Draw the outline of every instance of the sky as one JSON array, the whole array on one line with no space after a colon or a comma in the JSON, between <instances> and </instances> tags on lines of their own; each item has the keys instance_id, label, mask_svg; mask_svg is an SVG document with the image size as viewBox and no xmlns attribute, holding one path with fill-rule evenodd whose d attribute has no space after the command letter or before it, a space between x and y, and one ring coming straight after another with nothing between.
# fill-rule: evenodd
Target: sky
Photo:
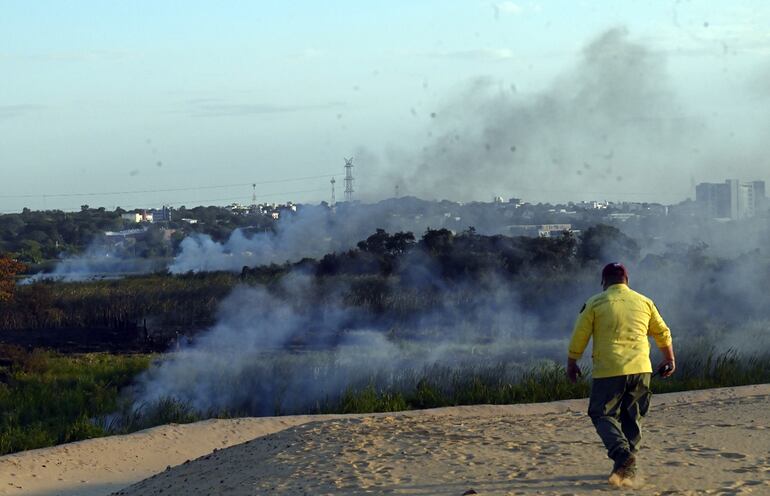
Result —
<instances>
[{"instance_id":1,"label":"sky","mask_svg":"<svg viewBox=\"0 0 770 496\"><path fill-rule=\"evenodd\" d=\"M0 213L27 208L77 210L84 204L111 209L250 202L254 186L258 202L330 200L330 178L335 175L338 200L343 196L344 157L354 157L355 198L371 202L400 193L435 199L490 201L496 195L542 201L601 199L673 203L693 195L695 183L733 178L770 180L769 153L760 132L770 121L770 4L763 1L517 1L267 2L135 1L131 2L0 0Z\"/></svg>"}]
</instances>

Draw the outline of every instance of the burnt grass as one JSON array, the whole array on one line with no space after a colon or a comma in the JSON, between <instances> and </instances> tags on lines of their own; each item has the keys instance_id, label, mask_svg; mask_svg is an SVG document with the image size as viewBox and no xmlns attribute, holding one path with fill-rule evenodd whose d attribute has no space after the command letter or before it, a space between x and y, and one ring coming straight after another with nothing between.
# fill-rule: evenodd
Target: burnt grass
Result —
<instances>
[{"instance_id":1,"label":"burnt grass","mask_svg":"<svg viewBox=\"0 0 770 496\"><path fill-rule=\"evenodd\" d=\"M319 260L308 259L289 264L244 268L240 274L221 272L181 274L156 273L115 280L97 280L82 282L63 282L43 281L17 287L13 299L0 303L0 342L28 347L44 347L66 352L106 351L111 352L154 351L170 345L181 335L190 336L214 324L219 303L238 285L264 285L279 294L283 277L290 273L302 273L314 277L315 289L308 297L308 304L325 305L330 295L339 296L345 305L371 314L381 328L406 320L428 309L449 292L455 293L492 274L517 279L526 287L527 280L542 273L555 277L555 272L575 265L577 240L568 234L558 239L481 236L471 232L457 236L446 230L428 231L418 243L411 233L388 234L379 230L355 249L342 253L328 255ZM424 273L426 264L433 266L431 276L414 276ZM530 301L539 297L535 294L529 294Z\"/></svg>"},{"instance_id":2,"label":"burnt grass","mask_svg":"<svg viewBox=\"0 0 770 496\"><path fill-rule=\"evenodd\" d=\"M12 300L0 303L0 454L112 434L129 432L169 422L189 422L204 418L249 415L249 411L200 411L173 398L138 406L125 402L120 391L150 364L152 353L172 349L180 339L189 339L216 323L219 303L238 285L262 286L280 297L285 276L299 273L314 281L298 305L322 306L333 302L351 310L391 340L426 342L440 338L440 324L427 329L413 325L422 315L443 304L459 307L476 305L479 288L487 290L503 283L517 299L514 304L538 314L543 338L565 337L584 298L596 290L596 275L609 248L613 259L629 260L640 272L697 275L699 279L681 292L665 289L666 299L657 302L676 334L717 327L726 333L752 322L766 330L770 321L770 305L748 305L715 281L743 266L744 259L724 260L708 256L702 249L689 249L640 259L637 243L613 228L597 225L576 238L566 233L558 238L519 238L479 235L471 230L457 235L445 230L430 230L418 241L409 233L389 234L379 230L352 250L287 264L244 268L240 273L150 274L115 280L76 282L41 282L17 287ZM380 382L376 371L335 394L300 411L288 411L276 402L272 413L361 413L472 404L524 403L586 397L589 381L569 384L559 363L551 362L516 370L496 362L475 369L443 367L403 371L403 381ZM673 379L653 381L653 391L664 392L770 382L770 355L764 348L747 355L703 341L678 351L678 370ZM317 328L287 343L287 352L327 345L343 330ZM752 272L770 276L770 256L752 256ZM475 339L482 343L488 341L484 322L478 322ZM705 296L711 301L728 301L731 305L701 305Z\"/></svg>"},{"instance_id":3,"label":"burnt grass","mask_svg":"<svg viewBox=\"0 0 770 496\"><path fill-rule=\"evenodd\" d=\"M577 238L568 233L556 238L536 238L478 235L471 229L458 235L444 229L429 230L418 240L410 233L387 233L380 229L352 250L286 264L243 268L240 273L212 272L175 275L161 272L118 279L67 283L46 281L17 287L12 300L0 302L0 343L49 348L67 353L102 351L117 353L164 350L181 337L190 337L216 323L219 304L238 285L264 286L279 297L287 274L303 274L314 281L303 305L321 306L336 302L358 312L373 327L401 338L422 339L417 330L404 335L398 333L423 314L440 305L473 305L477 290L491 291L500 285L516 297L511 303L538 316L544 333L561 333L570 326L584 299L598 289L597 273L606 259L622 260L634 266L633 285L652 295L672 328L733 327L749 320L770 320L770 306L746 298L754 281L747 281L739 293L721 282L748 270L759 279L770 277L770 256L764 252L729 260L711 257L702 245L676 249L663 255L648 255L642 259L636 242L613 227L599 225L585 231ZM671 284L665 278L688 280L687 284Z\"/></svg>"}]
</instances>

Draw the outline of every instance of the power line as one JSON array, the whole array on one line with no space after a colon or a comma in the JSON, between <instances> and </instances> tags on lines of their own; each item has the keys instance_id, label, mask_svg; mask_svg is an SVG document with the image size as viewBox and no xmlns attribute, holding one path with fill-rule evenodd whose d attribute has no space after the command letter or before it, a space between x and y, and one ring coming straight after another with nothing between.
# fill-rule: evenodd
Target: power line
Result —
<instances>
[{"instance_id":1,"label":"power line","mask_svg":"<svg viewBox=\"0 0 770 496\"><path fill-rule=\"evenodd\" d=\"M171 202L164 203L166 205L184 205L185 203L196 202L227 202L241 200L243 199L243 195L237 197L223 198L209 199L197 200L199 199L183 201ZM284 192L258 195L261 197L273 197L285 195L293 195L307 193L314 193L324 191L326 191L326 188L316 188L316 189L296 191ZM122 208L141 208L143 205L133 205L131 206L119 206Z\"/></svg>"},{"instance_id":2,"label":"power line","mask_svg":"<svg viewBox=\"0 0 770 496\"><path fill-rule=\"evenodd\" d=\"M109 192L67 193L39 194L0 195L0 198L9 199L40 198L45 199L50 198L81 197L109 196L135 194L176 192L199 190L222 189L227 188L259 185L274 184L315 179L323 179L335 176L335 174L330 173L321 175L290 178L244 183L238 183L223 185L217 185L175 188L171 188L144 190L115 191Z\"/></svg>"},{"instance_id":3,"label":"power line","mask_svg":"<svg viewBox=\"0 0 770 496\"><path fill-rule=\"evenodd\" d=\"M244 196L242 195L237 197L202 199L190 199L182 201L168 202L164 202L164 205L169 206L175 206L189 204L198 204L195 206L202 206L202 202L232 202L240 200L243 200ZM275 197L285 195L295 195L299 194L325 192L327 188L317 188L313 189L296 191L278 192L258 195L261 197ZM146 208L148 204L134 204L132 205L117 205L115 206L126 210L140 208ZM18 211L2 211L0 214L18 214ZM50 209L53 210L68 210L60 208L58 209ZM75 206L69 209L75 210Z\"/></svg>"}]
</instances>

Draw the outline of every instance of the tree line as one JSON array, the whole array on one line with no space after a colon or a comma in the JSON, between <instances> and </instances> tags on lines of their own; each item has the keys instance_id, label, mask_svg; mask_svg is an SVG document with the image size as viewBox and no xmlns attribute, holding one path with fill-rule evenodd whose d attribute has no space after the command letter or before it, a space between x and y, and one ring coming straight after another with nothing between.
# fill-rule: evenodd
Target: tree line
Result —
<instances>
[{"instance_id":1,"label":"tree line","mask_svg":"<svg viewBox=\"0 0 770 496\"><path fill-rule=\"evenodd\" d=\"M240 274L222 272L175 275L160 273L109 280L64 283L45 281L20 286L13 284L16 272L24 271L23 265L7 257L0 264L1 287L5 296L0 304L0 329L137 329L142 328L196 330L214 324L218 303L238 284L262 284L278 287L283 276L292 271L312 275L322 295L324 287L345 286L345 303L379 312L405 316L419 313L444 291L461 288L463 283L496 274L520 286L529 300L536 300L543 289L530 284L531 279L564 280L582 266L598 263L600 250L615 244L630 258L638 256L639 249L635 242L610 226L598 226L585 231L578 239L568 231L555 238L537 238L479 235L472 228L458 234L445 229L427 230L418 241L411 232L388 233L380 229L348 251L328 254L320 259L306 259L296 263L243 268ZM423 275L427 266L433 271L429 277Z\"/></svg>"},{"instance_id":2,"label":"tree line","mask_svg":"<svg viewBox=\"0 0 770 496\"><path fill-rule=\"evenodd\" d=\"M146 258L172 256L183 238L192 233L206 234L219 241L226 239L235 228L251 228L257 230L273 229L274 223L272 218L257 214L240 214L223 207L211 206L201 206L189 209L183 206L172 210L171 219L163 222L139 224L122 219L121 215L130 212L119 207L108 211L104 207L94 208L84 204L78 212L68 212L57 210L33 211L25 207L20 213L0 214L0 253L27 264L32 272L40 270L42 263L85 252L89 246L99 246L117 250L116 255ZM105 231L116 231L138 227L147 228L145 233L118 247L110 246L105 236ZM182 219L194 219L197 223L189 223Z\"/></svg>"}]
</instances>

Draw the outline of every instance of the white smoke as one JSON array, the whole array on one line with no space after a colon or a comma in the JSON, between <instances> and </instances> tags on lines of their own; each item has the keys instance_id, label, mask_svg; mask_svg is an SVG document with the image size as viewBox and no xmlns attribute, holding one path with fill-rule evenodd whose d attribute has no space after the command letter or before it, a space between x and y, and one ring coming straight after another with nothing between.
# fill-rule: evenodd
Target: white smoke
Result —
<instances>
[{"instance_id":1,"label":"white smoke","mask_svg":"<svg viewBox=\"0 0 770 496\"><path fill-rule=\"evenodd\" d=\"M135 405L144 405L168 397L188 403L200 411L236 411L249 414L268 415L312 410L325 401L338 399L348 387L363 387L376 376L378 386L393 385L400 380L410 380L403 374L437 365L455 367L462 363L489 364L499 361L509 361L513 367L537 358L555 357L564 344L564 336L536 341L531 338L538 319L517 306L512 291L503 285L476 290L473 305L466 303L459 306L475 310L463 313L449 301L406 324L396 325L382 321L380 317L360 308L342 306L342 296L349 288L342 286L334 288L323 304L308 305L308 299L316 289L313 278L291 274L273 292L261 287L239 287L222 302L217 324L157 363L141 376L134 390ZM402 335L417 330L427 336L423 342L389 336L389 331Z\"/></svg>"},{"instance_id":2,"label":"white smoke","mask_svg":"<svg viewBox=\"0 0 770 496\"><path fill-rule=\"evenodd\" d=\"M393 199L374 204L347 203L338 205L335 212L324 206L302 206L297 213L282 216L271 231L259 232L248 235L238 228L222 243L214 241L210 236L199 234L187 237L180 245L180 251L168 268L171 273L201 272L218 270L236 272L247 266L251 267L276 263L295 262L307 257L313 258L354 248L357 243L372 234L377 227L393 232L405 230L421 233L428 227L442 227L448 220L441 205L415 200L420 206L416 208L406 207L406 211L400 212ZM501 223L500 230L506 229Z\"/></svg>"},{"instance_id":3,"label":"white smoke","mask_svg":"<svg viewBox=\"0 0 770 496\"><path fill-rule=\"evenodd\" d=\"M147 273L161 269L157 262L148 259L132 257L118 255L102 243L93 241L82 254L68 255L58 262L52 272L40 272L22 280L19 284L29 284L44 280L68 282L76 282L100 279L120 278L128 274L136 274Z\"/></svg>"},{"instance_id":4,"label":"white smoke","mask_svg":"<svg viewBox=\"0 0 770 496\"><path fill-rule=\"evenodd\" d=\"M169 267L171 273L215 271L240 271L243 266L267 265L289 261L296 261L304 257L310 257L329 252L337 248L336 240L331 235L343 228L325 207L305 207L295 214L286 214L276 223L274 231L258 232L248 237L241 229L235 229L224 243L215 242L209 235L199 234L189 236L182 241L179 253Z\"/></svg>"}]
</instances>

